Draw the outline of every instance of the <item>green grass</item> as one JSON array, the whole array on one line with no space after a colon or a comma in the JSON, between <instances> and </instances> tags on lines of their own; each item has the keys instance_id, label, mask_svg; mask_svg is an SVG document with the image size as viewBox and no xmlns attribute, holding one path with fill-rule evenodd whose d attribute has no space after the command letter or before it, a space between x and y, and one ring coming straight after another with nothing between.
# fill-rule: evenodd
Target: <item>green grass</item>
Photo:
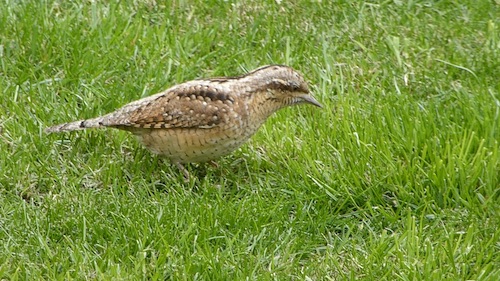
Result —
<instances>
[{"instance_id":1,"label":"green grass","mask_svg":"<svg viewBox=\"0 0 500 281\"><path fill-rule=\"evenodd\" d=\"M0 280L130 279L175 280L500 280L500 119L500 2L491 0L467 1L253 1L112 1L0 0ZM274 115L248 144L219 162L220 168L189 166L198 179L184 184L180 171L146 151L128 133L112 130L98 130L46 136L42 129L53 124L107 113L126 103L157 92L175 84L194 78L241 74L256 67L274 63L290 65L305 74L316 97L326 106L322 111L308 106L289 108Z\"/></svg>"}]
</instances>

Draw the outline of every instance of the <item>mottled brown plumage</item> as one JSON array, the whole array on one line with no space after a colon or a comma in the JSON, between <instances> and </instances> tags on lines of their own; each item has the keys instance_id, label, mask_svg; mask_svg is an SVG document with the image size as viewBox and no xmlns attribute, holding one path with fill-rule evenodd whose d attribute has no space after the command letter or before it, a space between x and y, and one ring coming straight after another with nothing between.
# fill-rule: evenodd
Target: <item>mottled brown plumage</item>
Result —
<instances>
[{"instance_id":1,"label":"mottled brown plumage","mask_svg":"<svg viewBox=\"0 0 500 281\"><path fill-rule=\"evenodd\" d=\"M152 152L164 156L177 166L188 176L187 172L182 165L183 163L206 162L231 153L252 136L271 114L284 107L305 102L322 107L309 93L308 85L300 74L289 66L271 65L259 68L245 75L237 77L205 79L189 81L172 87L160 93L132 102L113 112L100 117L61 124L47 128L47 132L55 132L79 130L88 128L109 127L130 131Z\"/></svg>"}]
</instances>

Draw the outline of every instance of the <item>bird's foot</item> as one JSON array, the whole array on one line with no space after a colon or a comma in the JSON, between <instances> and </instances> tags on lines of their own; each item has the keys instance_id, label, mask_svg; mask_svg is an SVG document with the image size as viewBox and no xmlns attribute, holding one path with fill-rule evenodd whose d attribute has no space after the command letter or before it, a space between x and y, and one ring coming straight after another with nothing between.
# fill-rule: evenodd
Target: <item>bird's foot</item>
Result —
<instances>
[{"instance_id":1,"label":"bird's foot","mask_svg":"<svg viewBox=\"0 0 500 281\"><path fill-rule=\"evenodd\" d=\"M175 164L179 170L183 173L184 177L184 182L190 182L190 179L191 177L189 172L181 163L177 162Z\"/></svg>"}]
</instances>

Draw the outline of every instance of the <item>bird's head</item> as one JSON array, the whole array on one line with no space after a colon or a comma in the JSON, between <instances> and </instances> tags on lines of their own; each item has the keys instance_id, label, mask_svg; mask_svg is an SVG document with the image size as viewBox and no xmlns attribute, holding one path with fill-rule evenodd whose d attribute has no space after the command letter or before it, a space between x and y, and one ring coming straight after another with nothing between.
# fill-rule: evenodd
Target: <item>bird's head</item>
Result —
<instances>
[{"instance_id":1,"label":"bird's head","mask_svg":"<svg viewBox=\"0 0 500 281\"><path fill-rule=\"evenodd\" d=\"M249 73L248 76L250 76L257 81L260 89L267 95L267 99L273 101L282 105L282 107L287 106L306 103L314 105L318 107L323 107L311 94L307 83L301 74L292 68L287 66L279 65L270 65L261 67Z\"/></svg>"}]
</instances>

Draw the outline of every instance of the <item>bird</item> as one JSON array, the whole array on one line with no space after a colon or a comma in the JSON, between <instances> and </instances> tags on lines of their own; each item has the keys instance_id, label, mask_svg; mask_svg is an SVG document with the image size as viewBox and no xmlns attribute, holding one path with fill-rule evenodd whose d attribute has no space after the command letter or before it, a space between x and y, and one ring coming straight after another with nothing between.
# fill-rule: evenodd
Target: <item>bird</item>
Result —
<instances>
[{"instance_id":1,"label":"bird","mask_svg":"<svg viewBox=\"0 0 500 281\"><path fill-rule=\"evenodd\" d=\"M129 131L152 153L165 157L183 173L186 180L190 178L189 172L183 165L190 163L200 163L211 162L236 150L251 137L272 114L285 107L300 104L309 104L319 107L323 107L312 95L308 85L302 74L291 67L283 65L266 65L239 76L191 80L171 87L161 92L129 103L113 112L94 118L70 122L48 127L44 131L51 133L97 128L112 128Z\"/></svg>"}]
</instances>

